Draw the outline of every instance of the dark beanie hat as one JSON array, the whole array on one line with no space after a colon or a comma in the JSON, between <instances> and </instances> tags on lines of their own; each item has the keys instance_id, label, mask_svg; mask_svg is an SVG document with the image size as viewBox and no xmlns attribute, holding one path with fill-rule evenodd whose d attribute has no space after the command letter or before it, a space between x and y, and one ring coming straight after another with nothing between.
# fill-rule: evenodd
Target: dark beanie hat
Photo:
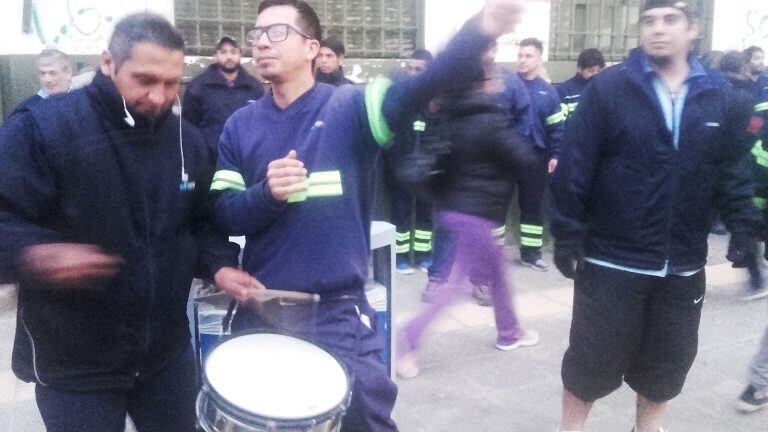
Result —
<instances>
[{"instance_id":1,"label":"dark beanie hat","mask_svg":"<svg viewBox=\"0 0 768 432\"><path fill-rule=\"evenodd\" d=\"M676 0L644 0L640 13L641 14L648 10L658 8L672 8L680 10L690 21L696 17L693 5L688 1Z\"/></svg>"}]
</instances>

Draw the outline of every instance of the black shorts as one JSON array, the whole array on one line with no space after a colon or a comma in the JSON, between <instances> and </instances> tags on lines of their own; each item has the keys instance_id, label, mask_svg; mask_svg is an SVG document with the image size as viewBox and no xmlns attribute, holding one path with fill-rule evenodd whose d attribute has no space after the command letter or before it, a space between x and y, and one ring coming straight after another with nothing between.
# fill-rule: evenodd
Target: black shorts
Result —
<instances>
[{"instance_id":1,"label":"black shorts","mask_svg":"<svg viewBox=\"0 0 768 432\"><path fill-rule=\"evenodd\" d=\"M587 263L579 274L575 285L574 304L569 347L564 356L562 367L562 377L565 388L583 401L594 401L609 394L620 386L622 379L637 393L654 402L664 402L672 399L680 393L697 351L699 324L705 291L705 276L703 271L688 277L670 275L663 278L632 273Z\"/></svg>"}]
</instances>

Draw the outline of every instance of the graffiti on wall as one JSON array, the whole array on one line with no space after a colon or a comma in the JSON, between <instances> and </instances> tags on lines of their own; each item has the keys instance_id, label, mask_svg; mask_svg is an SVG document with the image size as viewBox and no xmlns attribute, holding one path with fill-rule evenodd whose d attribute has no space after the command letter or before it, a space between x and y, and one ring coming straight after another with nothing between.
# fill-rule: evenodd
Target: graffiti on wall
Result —
<instances>
[{"instance_id":1,"label":"graffiti on wall","mask_svg":"<svg viewBox=\"0 0 768 432\"><path fill-rule=\"evenodd\" d=\"M103 1L95 0L33 0L31 4L31 12L28 16L31 22L28 27L43 47L54 46L66 52L73 54L93 54L100 53L105 47L112 30L115 20L127 13L136 9L135 0L131 6L128 1L122 0Z\"/></svg>"},{"instance_id":2,"label":"graffiti on wall","mask_svg":"<svg viewBox=\"0 0 768 432\"><path fill-rule=\"evenodd\" d=\"M745 34L742 43L745 48L752 45L768 46L768 10L753 10L748 11L746 15L746 25Z\"/></svg>"}]
</instances>

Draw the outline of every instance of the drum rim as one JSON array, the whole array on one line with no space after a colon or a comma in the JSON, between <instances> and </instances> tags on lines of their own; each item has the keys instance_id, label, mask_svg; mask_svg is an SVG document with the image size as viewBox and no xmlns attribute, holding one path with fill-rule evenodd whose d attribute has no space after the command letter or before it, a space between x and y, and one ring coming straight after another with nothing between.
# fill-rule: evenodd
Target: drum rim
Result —
<instances>
[{"instance_id":1,"label":"drum rim","mask_svg":"<svg viewBox=\"0 0 768 432\"><path fill-rule=\"evenodd\" d=\"M238 421L256 421L258 426L266 426L268 422L279 421L287 427L297 427L308 425L321 424L345 412L350 404L353 382L350 372L338 355L330 352L305 338L299 337L288 332L269 329L259 329L235 332L221 338L210 350L209 357L221 345L234 338L256 334L267 334L284 336L294 338L310 344L331 356L342 369L347 382L347 390L346 394L340 403L327 411L312 417L307 417L295 419L272 418L253 413L237 406L228 400L215 389L208 380L205 369L208 359L203 363L202 386L200 392L208 395L215 403L215 408L219 410Z\"/></svg>"}]
</instances>

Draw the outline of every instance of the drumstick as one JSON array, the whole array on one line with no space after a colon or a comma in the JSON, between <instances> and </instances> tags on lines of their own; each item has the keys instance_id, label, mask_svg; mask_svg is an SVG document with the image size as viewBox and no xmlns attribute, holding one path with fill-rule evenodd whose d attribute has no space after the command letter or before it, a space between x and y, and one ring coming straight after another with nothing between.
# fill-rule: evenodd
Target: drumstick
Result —
<instances>
[{"instance_id":1,"label":"drumstick","mask_svg":"<svg viewBox=\"0 0 768 432\"><path fill-rule=\"evenodd\" d=\"M265 289L263 290L253 290L249 292L249 300L261 303L276 299L279 299L299 303L310 303L319 302L320 298L319 294L312 294L300 292L270 289Z\"/></svg>"}]
</instances>

